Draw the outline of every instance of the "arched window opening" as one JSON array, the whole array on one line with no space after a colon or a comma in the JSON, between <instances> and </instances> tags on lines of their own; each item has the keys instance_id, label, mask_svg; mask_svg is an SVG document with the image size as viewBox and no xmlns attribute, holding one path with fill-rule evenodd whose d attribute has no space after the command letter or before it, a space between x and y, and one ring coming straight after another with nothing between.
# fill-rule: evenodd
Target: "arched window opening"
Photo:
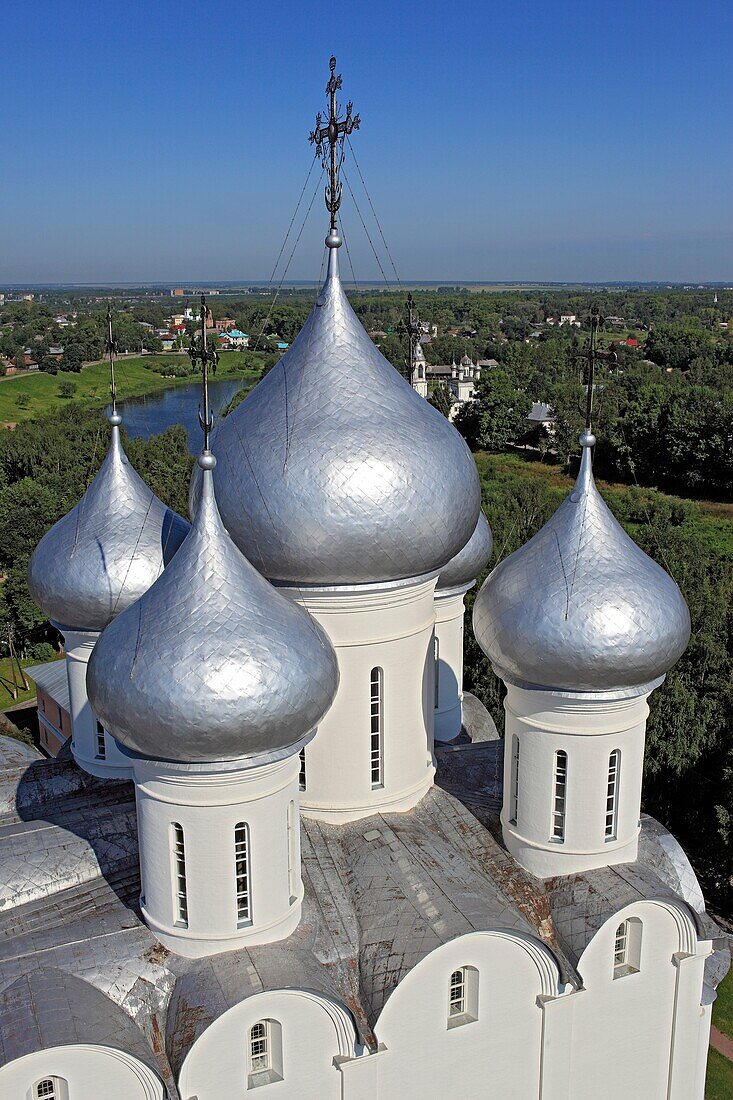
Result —
<instances>
[{"instance_id":1,"label":"arched window opening","mask_svg":"<svg viewBox=\"0 0 733 1100\"><path fill-rule=\"evenodd\" d=\"M98 720L96 726L97 748L97 758L104 760L106 757L105 733L104 728Z\"/></svg>"},{"instance_id":2,"label":"arched window opening","mask_svg":"<svg viewBox=\"0 0 733 1100\"><path fill-rule=\"evenodd\" d=\"M478 972L475 967L465 966L452 972L449 984L448 1029L470 1022L475 1021L478 1017Z\"/></svg>"},{"instance_id":3,"label":"arched window opening","mask_svg":"<svg viewBox=\"0 0 733 1100\"><path fill-rule=\"evenodd\" d=\"M370 749L370 772L372 789L383 787L383 670L379 668L372 668L370 678L370 718L371 726Z\"/></svg>"},{"instance_id":4,"label":"arched window opening","mask_svg":"<svg viewBox=\"0 0 733 1100\"><path fill-rule=\"evenodd\" d=\"M247 1085L248 1089L256 1087L282 1079L282 1026L275 1020L268 1019L256 1022L249 1030L248 1045L248 1070Z\"/></svg>"},{"instance_id":5,"label":"arched window opening","mask_svg":"<svg viewBox=\"0 0 733 1100\"><path fill-rule=\"evenodd\" d=\"M439 706L440 696L439 661L439 639L435 635L433 639L434 657L434 706L437 710Z\"/></svg>"},{"instance_id":6,"label":"arched window opening","mask_svg":"<svg viewBox=\"0 0 733 1100\"><path fill-rule=\"evenodd\" d=\"M555 752L554 789L551 841L558 843L563 843L565 839L567 782L567 753L562 750Z\"/></svg>"},{"instance_id":7,"label":"arched window opening","mask_svg":"<svg viewBox=\"0 0 733 1100\"><path fill-rule=\"evenodd\" d=\"M65 1083L61 1078L55 1077L46 1077L37 1082L34 1086L33 1091L33 1096L34 1100L66 1100L68 1093L65 1087Z\"/></svg>"},{"instance_id":8,"label":"arched window opening","mask_svg":"<svg viewBox=\"0 0 733 1100\"><path fill-rule=\"evenodd\" d=\"M617 928L614 942L613 979L639 972L641 963L642 924L638 918L627 918Z\"/></svg>"},{"instance_id":9,"label":"arched window opening","mask_svg":"<svg viewBox=\"0 0 733 1100\"><path fill-rule=\"evenodd\" d=\"M181 823L172 823L174 875L174 904L177 924L188 926L187 887L185 845L183 829Z\"/></svg>"},{"instance_id":10,"label":"arched window opening","mask_svg":"<svg viewBox=\"0 0 733 1100\"><path fill-rule=\"evenodd\" d=\"M236 900L237 918L239 925L251 922L251 902L249 860L249 829L247 823L241 822L236 824L234 834L235 852Z\"/></svg>"},{"instance_id":11,"label":"arched window opening","mask_svg":"<svg viewBox=\"0 0 733 1100\"><path fill-rule=\"evenodd\" d=\"M518 814L519 786L520 750L520 744L518 736L514 735L512 741L511 785L510 810L510 824L517 826Z\"/></svg>"},{"instance_id":12,"label":"arched window opening","mask_svg":"<svg viewBox=\"0 0 733 1100\"><path fill-rule=\"evenodd\" d=\"M299 756L299 790L304 791L306 790L306 750L304 746L300 751Z\"/></svg>"},{"instance_id":13,"label":"arched window opening","mask_svg":"<svg viewBox=\"0 0 733 1100\"><path fill-rule=\"evenodd\" d=\"M297 895L297 857L298 853L297 836L297 830L298 826L295 809L295 801L290 801L288 806L287 821L288 863L290 905L295 902Z\"/></svg>"},{"instance_id":14,"label":"arched window opening","mask_svg":"<svg viewBox=\"0 0 733 1100\"><path fill-rule=\"evenodd\" d=\"M619 750L614 750L609 756L605 825L605 838L607 842L617 839L618 798L619 796L620 764L621 755Z\"/></svg>"}]
</instances>

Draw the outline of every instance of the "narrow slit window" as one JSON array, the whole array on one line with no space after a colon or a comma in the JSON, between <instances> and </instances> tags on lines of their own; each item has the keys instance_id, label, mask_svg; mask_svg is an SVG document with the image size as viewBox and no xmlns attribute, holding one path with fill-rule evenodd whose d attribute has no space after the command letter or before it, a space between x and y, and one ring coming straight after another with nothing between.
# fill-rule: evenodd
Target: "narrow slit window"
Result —
<instances>
[{"instance_id":1,"label":"narrow slit window","mask_svg":"<svg viewBox=\"0 0 733 1100\"><path fill-rule=\"evenodd\" d=\"M302 792L306 790L306 750L304 746L300 751L299 758L300 767L299 770L299 788Z\"/></svg>"},{"instance_id":2,"label":"narrow slit window","mask_svg":"<svg viewBox=\"0 0 733 1100\"><path fill-rule=\"evenodd\" d=\"M516 826L518 818L519 782L520 756L520 744L518 736L514 735L512 743L512 760L511 783L510 816L510 823Z\"/></svg>"},{"instance_id":3,"label":"narrow slit window","mask_svg":"<svg viewBox=\"0 0 733 1100\"><path fill-rule=\"evenodd\" d=\"M465 1014L466 1008L466 977L464 969L462 968L453 972L451 976L450 983L449 1017L455 1017Z\"/></svg>"},{"instance_id":4,"label":"narrow slit window","mask_svg":"<svg viewBox=\"0 0 733 1100\"><path fill-rule=\"evenodd\" d=\"M295 901L297 894L297 877L296 868L298 847L296 830L297 824L294 801L290 801L288 806L287 823L288 862L290 900L291 904Z\"/></svg>"},{"instance_id":5,"label":"narrow slit window","mask_svg":"<svg viewBox=\"0 0 733 1100\"><path fill-rule=\"evenodd\" d=\"M173 841L173 850L175 885L175 906L177 923L187 926L188 922L187 889L186 866L184 832L180 823L173 823L172 827Z\"/></svg>"},{"instance_id":6,"label":"narrow slit window","mask_svg":"<svg viewBox=\"0 0 733 1100\"><path fill-rule=\"evenodd\" d=\"M632 917L622 921L616 930L614 942L613 974L614 979L639 972L641 964L641 949L642 925L640 919Z\"/></svg>"},{"instance_id":7,"label":"narrow slit window","mask_svg":"<svg viewBox=\"0 0 733 1100\"><path fill-rule=\"evenodd\" d=\"M620 750L614 750L610 755L609 760L605 825L605 841L611 841L617 838L618 799L619 793L620 765Z\"/></svg>"},{"instance_id":8,"label":"narrow slit window","mask_svg":"<svg viewBox=\"0 0 733 1100\"><path fill-rule=\"evenodd\" d=\"M567 752L560 750L555 755L554 790L551 839L559 844L565 841L567 783Z\"/></svg>"},{"instance_id":9,"label":"narrow slit window","mask_svg":"<svg viewBox=\"0 0 733 1100\"><path fill-rule=\"evenodd\" d=\"M370 687L370 764L371 784L372 788L378 788L383 786L383 672L381 668L373 668L371 672Z\"/></svg>"},{"instance_id":10,"label":"narrow slit window","mask_svg":"<svg viewBox=\"0 0 733 1100\"><path fill-rule=\"evenodd\" d=\"M97 757L103 760L106 758L105 732L101 723L98 720L96 726L97 748Z\"/></svg>"},{"instance_id":11,"label":"narrow slit window","mask_svg":"<svg viewBox=\"0 0 733 1100\"><path fill-rule=\"evenodd\" d=\"M250 1028L249 1040L250 1074L256 1074L267 1073L271 1068L271 1047L269 1021L259 1021Z\"/></svg>"},{"instance_id":12,"label":"narrow slit window","mask_svg":"<svg viewBox=\"0 0 733 1100\"><path fill-rule=\"evenodd\" d=\"M440 699L439 665L439 640L435 635L433 640L434 652L434 708L438 710Z\"/></svg>"},{"instance_id":13,"label":"narrow slit window","mask_svg":"<svg viewBox=\"0 0 733 1100\"><path fill-rule=\"evenodd\" d=\"M234 837L235 842L236 905L238 922L243 923L251 920L251 902L249 864L249 829L246 823L240 822L235 827Z\"/></svg>"}]
</instances>

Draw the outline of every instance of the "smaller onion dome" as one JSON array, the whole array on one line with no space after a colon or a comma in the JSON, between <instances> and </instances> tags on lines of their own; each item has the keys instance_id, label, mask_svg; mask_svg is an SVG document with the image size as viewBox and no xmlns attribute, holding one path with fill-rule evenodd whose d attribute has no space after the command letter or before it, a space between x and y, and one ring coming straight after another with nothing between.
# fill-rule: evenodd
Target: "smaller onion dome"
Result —
<instances>
[{"instance_id":1,"label":"smaller onion dome","mask_svg":"<svg viewBox=\"0 0 733 1100\"><path fill-rule=\"evenodd\" d=\"M481 511L473 535L463 548L450 561L439 574L436 592L468 585L475 581L490 559L493 545L492 534L487 519Z\"/></svg>"},{"instance_id":2,"label":"smaller onion dome","mask_svg":"<svg viewBox=\"0 0 733 1100\"><path fill-rule=\"evenodd\" d=\"M159 500L132 467L121 444L119 426L121 418L114 412L110 418L112 434L109 450L96 476L77 505L45 534L33 553L28 570L28 586L35 601L52 620L64 627L80 630L102 631L114 617L132 604L150 587L179 548L189 529L189 524Z\"/></svg>"},{"instance_id":3,"label":"smaller onion dome","mask_svg":"<svg viewBox=\"0 0 733 1100\"><path fill-rule=\"evenodd\" d=\"M270 585L237 549L224 528L215 501L211 472L216 460L206 452L198 460L203 471L200 500L191 531L171 564L139 601L116 618L99 637L88 665L87 690L93 709L118 742L136 754L155 759L182 762L206 762L256 756L261 763L290 755L317 725L333 701L340 680L336 656L327 636L305 611Z\"/></svg>"},{"instance_id":4,"label":"smaller onion dome","mask_svg":"<svg viewBox=\"0 0 733 1100\"><path fill-rule=\"evenodd\" d=\"M658 680L679 659L690 637L689 611L676 582L625 533L597 491L592 472L590 450L596 437L586 432L581 438L583 454L576 486L542 529L530 541L499 564L488 577L476 599L473 617L474 634L499 676L514 684L572 691L610 691L643 686Z\"/></svg>"}]
</instances>

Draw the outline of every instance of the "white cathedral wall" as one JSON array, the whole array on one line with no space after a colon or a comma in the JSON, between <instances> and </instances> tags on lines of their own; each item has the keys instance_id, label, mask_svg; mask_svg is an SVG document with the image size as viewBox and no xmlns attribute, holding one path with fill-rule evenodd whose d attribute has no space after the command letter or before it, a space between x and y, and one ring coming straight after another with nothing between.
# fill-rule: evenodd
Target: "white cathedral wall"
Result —
<instances>
[{"instance_id":1,"label":"white cathedral wall","mask_svg":"<svg viewBox=\"0 0 733 1100\"><path fill-rule=\"evenodd\" d=\"M698 1062L700 1053L699 1032L704 1020L700 1004L705 956L710 952L710 941L697 941L691 916L680 903L643 901L622 909L600 928L578 962L585 988L573 996L576 1001L572 1035L569 1100L620 1100L703 1100ZM641 923L641 952L639 971L614 978L614 947L616 931L623 918L636 917Z\"/></svg>"},{"instance_id":2,"label":"white cathedral wall","mask_svg":"<svg viewBox=\"0 0 733 1100\"><path fill-rule=\"evenodd\" d=\"M301 793L302 815L334 823L359 819L383 810L406 810L416 805L433 782L434 678L433 644L435 576L379 585L309 589L283 588L284 592L305 607L325 629L337 653L340 671L340 684L335 701L306 750L306 788ZM373 667L383 669L382 783L373 787L370 766L370 678Z\"/></svg>"},{"instance_id":3,"label":"white cathedral wall","mask_svg":"<svg viewBox=\"0 0 733 1100\"><path fill-rule=\"evenodd\" d=\"M438 645L438 660L437 673L438 681L434 736L436 741L443 742L449 741L458 736L462 725L463 676L463 659L464 595L470 585L442 592L435 591L435 635Z\"/></svg>"},{"instance_id":4,"label":"white cathedral wall","mask_svg":"<svg viewBox=\"0 0 733 1100\"><path fill-rule=\"evenodd\" d=\"M569 874L637 859L642 775L648 693L615 700L604 696L521 689L508 683L505 703L506 719L504 775L504 802L501 816L504 840L511 854L523 867L540 878ZM558 750L567 753L567 769L564 841L552 840L555 787L555 763ZM605 829L610 754L619 749L620 761L615 839L606 840ZM515 788L515 737L519 742L519 782ZM514 818L514 790L518 793L516 822Z\"/></svg>"},{"instance_id":5,"label":"white cathedral wall","mask_svg":"<svg viewBox=\"0 0 733 1100\"><path fill-rule=\"evenodd\" d=\"M33 1100L35 1085L46 1077L57 1078L59 1082L58 1100L98 1100L102 1093L105 1100L166 1100L167 1092L157 1075L131 1055L118 1050L95 1045L80 1045L52 1047L13 1061L0 1069L0 1096L15 1100Z\"/></svg>"},{"instance_id":6,"label":"white cathedral wall","mask_svg":"<svg viewBox=\"0 0 733 1100\"><path fill-rule=\"evenodd\" d=\"M134 760L144 917L149 927L167 948L187 957L199 957L255 943L267 943L287 937L295 928L300 918L303 889L301 875L298 803L298 753L276 763L252 767L241 761L208 765L176 764L138 759ZM251 911L249 919L238 919L235 859L235 827L242 822L248 826L248 881ZM185 852L187 925L180 920L176 904L176 872L173 830L174 822L182 826Z\"/></svg>"},{"instance_id":7,"label":"white cathedral wall","mask_svg":"<svg viewBox=\"0 0 733 1100\"><path fill-rule=\"evenodd\" d=\"M248 1042L250 1027L262 1020L274 1021L280 1028L280 1052L279 1079L266 1083L264 1095L282 1100L342 1100L341 1075L334 1065L334 1059L353 1056L357 1050L355 1032L350 1017L344 1008L329 998L306 990L284 989L258 994L231 1008L206 1029L189 1052L179 1075L179 1088L182 1099L213 1100L248 1095Z\"/></svg>"},{"instance_id":8,"label":"white cathedral wall","mask_svg":"<svg viewBox=\"0 0 733 1100\"><path fill-rule=\"evenodd\" d=\"M378 1055L378 1100L403 1100L407 1094L429 1100L459 1097L463 1100L486 1100L488 1089L493 1097L539 1098L543 1014L537 998L557 993L559 976L554 960L540 944L516 933L469 933L433 951L408 974L390 996L375 1026L377 1040L385 1047ZM476 1020L448 1028L449 987L452 972L461 967L475 967L478 989Z\"/></svg>"},{"instance_id":9,"label":"white cathedral wall","mask_svg":"<svg viewBox=\"0 0 733 1100\"><path fill-rule=\"evenodd\" d=\"M72 741L72 750L74 758L81 768L93 775L104 778L131 778L132 772L129 759L123 754L113 737L105 731L105 754L103 759L98 755L97 736L97 720L88 699L86 684L87 665L100 632L72 630L63 626L73 734Z\"/></svg>"}]
</instances>

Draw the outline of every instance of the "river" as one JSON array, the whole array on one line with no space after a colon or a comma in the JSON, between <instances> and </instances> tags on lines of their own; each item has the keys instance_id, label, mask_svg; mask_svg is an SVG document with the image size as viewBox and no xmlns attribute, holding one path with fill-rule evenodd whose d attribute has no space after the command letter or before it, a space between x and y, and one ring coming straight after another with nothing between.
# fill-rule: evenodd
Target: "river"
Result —
<instances>
[{"instance_id":1,"label":"river","mask_svg":"<svg viewBox=\"0 0 733 1100\"><path fill-rule=\"evenodd\" d=\"M197 453L200 448L202 435L198 420L198 413L201 397L201 382L191 382L142 397L134 397L118 402L118 409L122 416L126 432L131 437L149 438L164 431L169 427L180 424L186 429L190 453ZM209 383L210 406L215 418L226 408L234 395L246 381L240 378L213 380Z\"/></svg>"}]
</instances>

